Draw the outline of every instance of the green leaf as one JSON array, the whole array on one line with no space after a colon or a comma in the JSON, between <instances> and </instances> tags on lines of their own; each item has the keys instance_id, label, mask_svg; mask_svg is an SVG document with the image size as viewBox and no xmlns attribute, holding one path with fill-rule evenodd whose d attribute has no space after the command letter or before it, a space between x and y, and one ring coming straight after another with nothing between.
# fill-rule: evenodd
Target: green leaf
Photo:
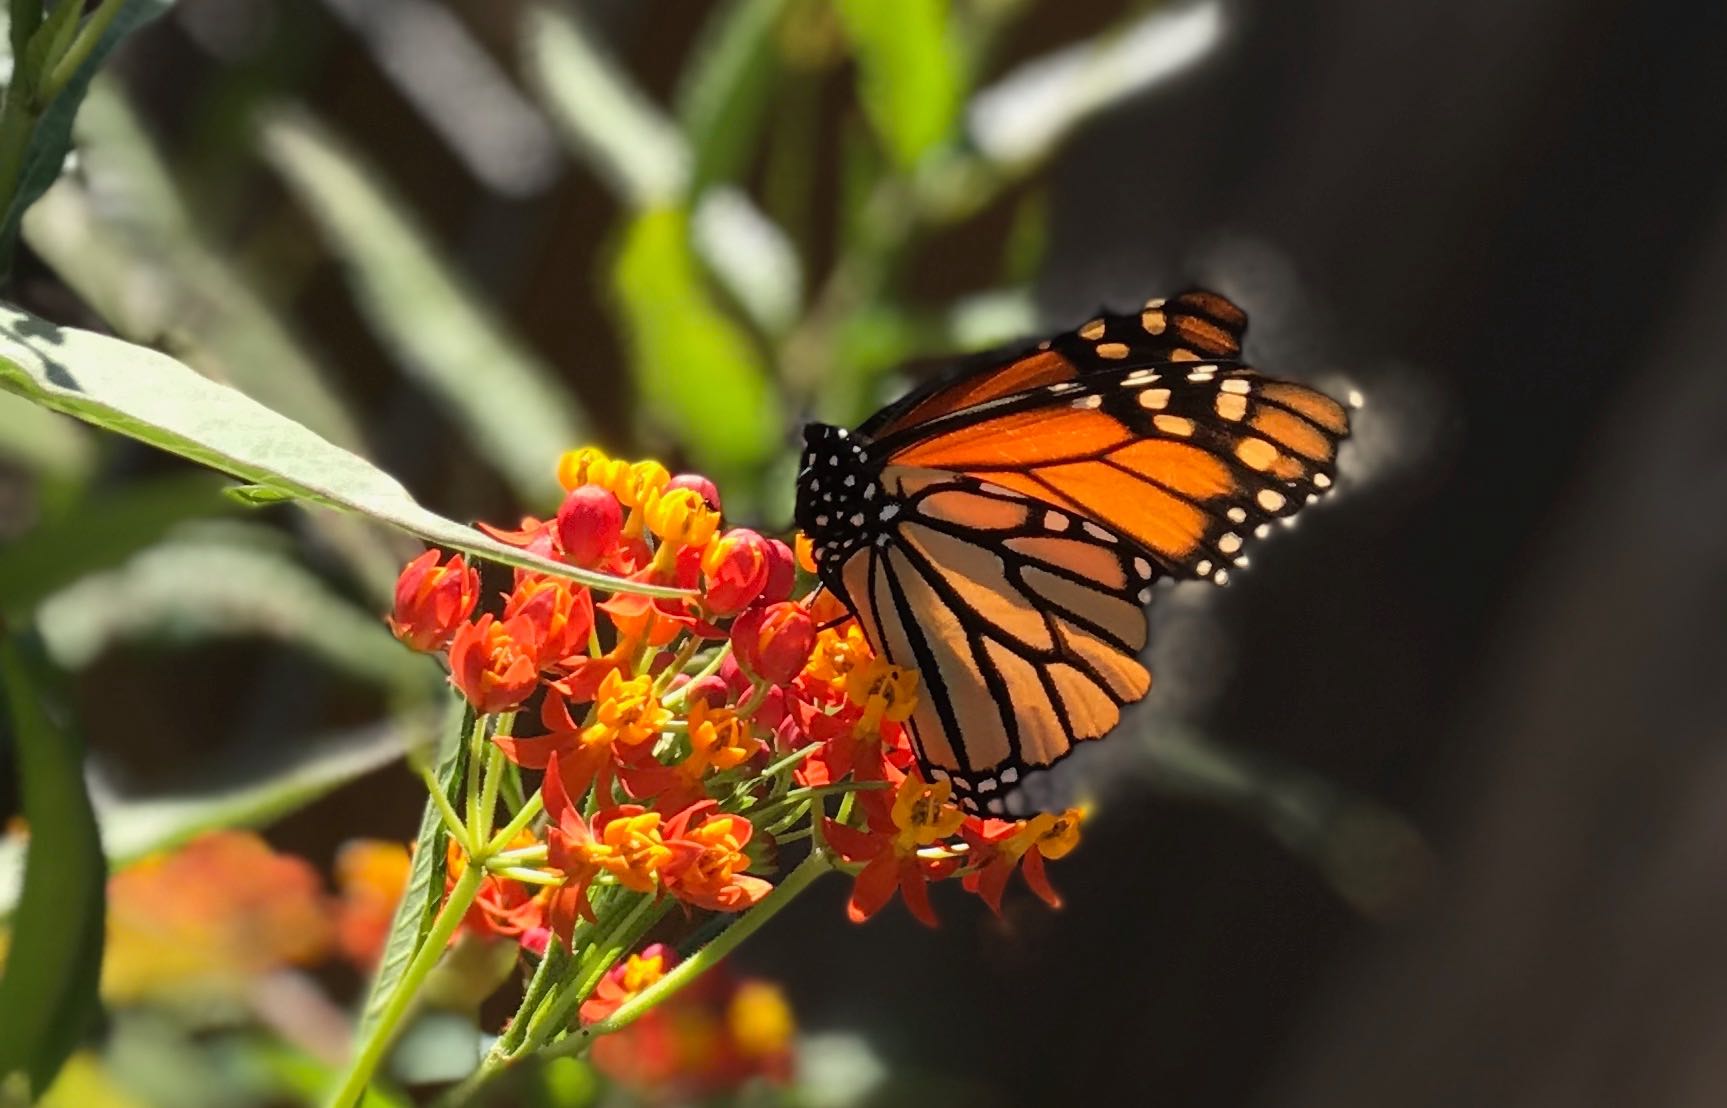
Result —
<instances>
[{"instance_id":1,"label":"green leaf","mask_svg":"<svg viewBox=\"0 0 1727 1108\"><path fill-rule=\"evenodd\" d=\"M115 570L87 575L42 601L37 614L44 639L57 663L73 670L85 666L115 642L142 641L182 643L238 636L267 636L303 650L340 671L412 700L436 683L437 668L397 644L380 619L331 591L320 579L295 563L274 532L250 525L231 525L173 537L141 552Z\"/></svg>"},{"instance_id":2,"label":"green leaf","mask_svg":"<svg viewBox=\"0 0 1727 1108\"><path fill-rule=\"evenodd\" d=\"M86 498L61 518L40 524L0 550L0 613L19 618L45 597L90 572L115 564L131 553L153 543L179 523L232 510L232 505L220 496L221 481L208 473L196 472L133 482L116 491ZM43 411L7 394L0 397L5 403L26 405L31 411Z\"/></svg>"},{"instance_id":3,"label":"green leaf","mask_svg":"<svg viewBox=\"0 0 1727 1108\"><path fill-rule=\"evenodd\" d=\"M522 33L527 78L567 141L573 145L626 203L638 208L650 208L674 202L684 194L690 177L690 153L684 140L662 111L639 91L575 15L540 4L530 4L524 11Z\"/></svg>"},{"instance_id":4,"label":"green leaf","mask_svg":"<svg viewBox=\"0 0 1727 1108\"><path fill-rule=\"evenodd\" d=\"M261 826L401 757L406 748L424 740L418 732L426 730L418 716L403 714L394 723L371 725L264 751L254 751L209 775L179 782L179 793L144 797L118 797L101 790L92 790L104 851L111 867L118 868L147 855L178 845L205 831L218 828ZM4 917L18 901L17 867L24 845L15 838L0 839L0 917Z\"/></svg>"},{"instance_id":5,"label":"green leaf","mask_svg":"<svg viewBox=\"0 0 1727 1108\"><path fill-rule=\"evenodd\" d=\"M622 582L521 551L421 507L393 477L283 416L157 352L105 336L54 325L10 305L0 304L0 389L18 393L39 404L193 460L247 482L267 484L314 503L362 514L445 548L611 590ZM686 595L679 591L630 584L629 589L649 595ZM549 472L555 459L545 460Z\"/></svg>"},{"instance_id":6,"label":"green leaf","mask_svg":"<svg viewBox=\"0 0 1727 1108\"><path fill-rule=\"evenodd\" d=\"M774 33L788 0L735 0L719 9L703 30L693 63L685 67L686 76L677 93L677 116L693 147L693 169L690 191L693 196L714 182L736 180L748 165L780 72Z\"/></svg>"},{"instance_id":7,"label":"green leaf","mask_svg":"<svg viewBox=\"0 0 1727 1108\"><path fill-rule=\"evenodd\" d=\"M106 58L125 37L171 8L173 0L126 0L123 7L102 34L87 59L40 118L27 148L18 189L0 222L0 250L10 253L24 211L59 178L70 146L73 122L91 80ZM56 13L63 7L81 11L82 5L73 0L63 0L54 7ZM50 28L46 22L37 31L38 36Z\"/></svg>"},{"instance_id":8,"label":"green leaf","mask_svg":"<svg viewBox=\"0 0 1727 1108\"><path fill-rule=\"evenodd\" d=\"M629 224L612 271L645 410L677 433L704 471L725 487L746 488L755 471L780 448L783 426L776 393L771 389L762 356L746 332L716 304L691 250L689 218L681 208L664 208L642 213Z\"/></svg>"},{"instance_id":9,"label":"green leaf","mask_svg":"<svg viewBox=\"0 0 1727 1108\"><path fill-rule=\"evenodd\" d=\"M261 508L292 501L296 498L290 493L267 485L256 484L227 485L221 490L224 496L235 502L251 508Z\"/></svg>"},{"instance_id":10,"label":"green leaf","mask_svg":"<svg viewBox=\"0 0 1727 1108\"><path fill-rule=\"evenodd\" d=\"M927 151L952 137L964 96L964 62L952 38L947 0L839 0L838 10L856 56L859 73L859 96L866 115L900 169L911 169Z\"/></svg>"},{"instance_id":11,"label":"green leaf","mask_svg":"<svg viewBox=\"0 0 1727 1108\"><path fill-rule=\"evenodd\" d=\"M104 936L105 870L98 830L84 783L80 745L42 702L50 671L33 645L14 636L0 638L0 687L4 694L3 724L16 760L23 812L30 825L22 889L0 988L0 1086L22 1073L33 1096L42 1094L91 1023L99 1004L98 989Z\"/></svg>"},{"instance_id":12,"label":"green leaf","mask_svg":"<svg viewBox=\"0 0 1727 1108\"><path fill-rule=\"evenodd\" d=\"M409 877L394 916L389 938L365 1000L353 1042L367 1042L434 920L445 888L447 831L437 808L429 796L424 808ZM452 805L460 804L469 746L467 738L475 722L472 709L453 701L439 752L435 777Z\"/></svg>"},{"instance_id":13,"label":"green leaf","mask_svg":"<svg viewBox=\"0 0 1727 1108\"><path fill-rule=\"evenodd\" d=\"M263 153L319 223L330 248L344 261L360 307L375 331L396 352L405 369L431 393L530 505L551 503L558 492L553 469L558 454L586 442L590 433L572 398L551 369L512 333L475 289L437 252L428 234L357 155L304 113L283 109L265 115L259 134Z\"/></svg>"}]
</instances>

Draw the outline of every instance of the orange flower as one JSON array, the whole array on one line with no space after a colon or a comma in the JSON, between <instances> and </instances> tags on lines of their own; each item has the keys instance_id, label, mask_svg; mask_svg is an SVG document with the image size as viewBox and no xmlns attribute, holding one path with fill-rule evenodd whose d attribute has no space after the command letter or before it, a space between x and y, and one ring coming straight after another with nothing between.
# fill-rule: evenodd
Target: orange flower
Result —
<instances>
[{"instance_id":1,"label":"orange flower","mask_svg":"<svg viewBox=\"0 0 1727 1108\"><path fill-rule=\"evenodd\" d=\"M654 760L643 760L619 771L631 795L643 799L651 798L658 809L665 811L677 811L706 798L706 779L711 771L730 770L748 761L762 750L762 744L751 735L748 725L728 709L697 700L689 708L687 740L690 752L675 765L664 765Z\"/></svg>"},{"instance_id":2,"label":"orange flower","mask_svg":"<svg viewBox=\"0 0 1727 1108\"><path fill-rule=\"evenodd\" d=\"M968 820L963 835L972 846L977 868L965 876L962 883L967 890L976 893L999 915L1001 899L1009 879L1017 866L1021 868L1028 886L1053 909L1061 907L1062 899L1049 883L1043 862L1063 857L1077 846L1083 809L1073 808L1060 813L1041 813L1024 821Z\"/></svg>"},{"instance_id":3,"label":"orange flower","mask_svg":"<svg viewBox=\"0 0 1727 1108\"><path fill-rule=\"evenodd\" d=\"M861 628L855 621L849 620L839 626L825 628L818 632L814 648L804 672L813 679L843 686L848 675L858 666L868 664L874 656Z\"/></svg>"},{"instance_id":4,"label":"orange flower","mask_svg":"<svg viewBox=\"0 0 1727 1108\"><path fill-rule=\"evenodd\" d=\"M533 887L488 872L482 879L473 902L463 919L462 927L471 934L489 938L519 938L544 924L550 890L543 887ZM467 864L466 856L459 845L452 841L447 844L446 867L446 894L458 881ZM531 834L524 832L510 843L511 848L533 845L536 841Z\"/></svg>"},{"instance_id":5,"label":"orange flower","mask_svg":"<svg viewBox=\"0 0 1727 1108\"><path fill-rule=\"evenodd\" d=\"M652 740L659 736L671 714L655 696L651 676L625 679L619 669L609 669L596 692L596 702L585 724L578 724L570 714L569 704L555 683L541 705L541 719L548 733L533 737L500 737L493 739L511 761L524 768L545 770L551 775L552 758L556 754L561 787L568 796L581 797L592 787L608 790L616 763L634 764L639 759L628 752L616 750L617 746L640 748L642 758L651 756Z\"/></svg>"},{"instance_id":6,"label":"orange flower","mask_svg":"<svg viewBox=\"0 0 1727 1108\"><path fill-rule=\"evenodd\" d=\"M874 792L859 793L859 805L867 815L867 832L828 820L824 825L829 841L848 863L865 863L855 882L847 913L852 922L864 922L887 904L898 889L910 911L920 922L932 927L938 923L928 900L927 881L952 875L958 864L954 858L923 858L918 851L940 842L958 830L966 817L951 803L951 787L947 781L928 784L909 774L900 784L890 807Z\"/></svg>"},{"instance_id":7,"label":"orange flower","mask_svg":"<svg viewBox=\"0 0 1727 1108\"><path fill-rule=\"evenodd\" d=\"M547 813L554 821L547 838L549 866L565 874L567 882L553 894L549 911L552 930L568 944L578 917L598 922L586 892L595 877L607 873L621 886L637 892L651 892L675 876L694 857L695 847L665 839L660 814L632 804L606 808L585 821L562 788L556 753L552 756L543 788Z\"/></svg>"},{"instance_id":8,"label":"orange flower","mask_svg":"<svg viewBox=\"0 0 1727 1108\"><path fill-rule=\"evenodd\" d=\"M601 979L590 996L581 1006L579 1016L584 1025L606 1019L625 1003L661 979L678 961L675 951L663 943L655 943L646 947L638 954L632 954L623 962L616 964Z\"/></svg>"},{"instance_id":9,"label":"orange flower","mask_svg":"<svg viewBox=\"0 0 1727 1108\"><path fill-rule=\"evenodd\" d=\"M668 884L673 895L691 904L721 912L737 912L752 906L773 890L768 881L745 874L751 860L745 850L753 834L753 825L742 816L717 812L717 803L709 799L685 809L667 823L666 834L673 839L693 845L698 851Z\"/></svg>"},{"instance_id":10,"label":"orange flower","mask_svg":"<svg viewBox=\"0 0 1727 1108\"><path fill-rule=\"evenodd\" d=\"M537 632L532 620L522 615L500 623L488 612L475 623L462 625L450 645L450 680L480 713L487 714L511 710L531 694L538 683Z\"/></svg>"},{"instance_id":11,"label":"orange flower","mask_svg":"<svg viewBox=\"0 0 1727 1108\"><path fill-rule=\"evenodd\" d=\"M586 588L564 579L524 573L506 600L504 615L506 624L521 616L531 628L538 668L545 669L578 655L585 655L594 622L594 610L591 595Z\"/></svg>"},{"instance_id":12,"label":"orange flower","mask_svg":"<svg viewBox=\"0 0 1727 1108\"><path fill-rule=\"evenodd\" d=\"M443 565L438 564L440 552L430 548L406 566L400 575L396 587L393 613L387 621L392 633L411 649L428 652L443 649L474 609L478 594L478 575L466 565L461 555L456 555Z\"/></svg>"}]
</instances>

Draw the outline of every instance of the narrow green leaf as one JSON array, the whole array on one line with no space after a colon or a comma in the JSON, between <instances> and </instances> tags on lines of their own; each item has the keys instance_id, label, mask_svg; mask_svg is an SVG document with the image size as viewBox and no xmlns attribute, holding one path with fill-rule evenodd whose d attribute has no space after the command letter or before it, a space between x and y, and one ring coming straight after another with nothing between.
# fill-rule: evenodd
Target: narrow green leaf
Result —
<instances>
[{"instance_id":1,"label":"narrow green leaf","mask_svg":"<svg viewBox=\"0 0 1727 1108\"><path fill-rule=\"evenodd\" d=\"M115 643L132 641L184 643L241 636L265 636L300 649L344 673L413 700L436 682L436 668L400 646L375 614L361 610L293 561L289 551L262 540L276 536L255 526L236 524L173 537L143 551L115 570L86 575L43 601L37 611L42 634L56 662L70 669L82 668Z\"/></svg>"},{"instance_id":2,"label":"narrow green leaf","mask_svg":"<svg viewBox=\"0 0 1727 1108\"><path fill-rule=\"evenodd\" d=\"M407 884L395 913L388 941L367 994L353 1041L366 1042L431 926L444 892L447 834L437 807L429 797L424 808ZM453 806L460 806L468 748L467 737L474 724L472 709L453 705L441 742L435 774L437 783Z\"/></svg>"},{"instance_id":3,"label":"narrow green leaf","mask_svg":"<svg viewBox=\"0 0 1727 1108\"><path fill-rule=\"evenodd\" d=\"M683 138L661 110L640 92L575 15L546 5L529 4L524 13L522 31L527 78L561 132L627 204L640 209L676 202L685 192L690 176L690 153Z\"/></svg>"},{"instance_id":4,"label":"narrow green leaf","mask_svg":"<svg viewBox=\"0 0 1727 1108\"><path fill-rule=\"evenodd\" d=\"M783 427L776 394L771 390L762 355L742 328L715 302L691 250L689 220L683 209L665 208L642 213L628 227L614 265L613 278L646 411L676 432L698 462L721 486L747 487L749 477L780 448Z\"/></svg>"},{"instance_id":5,"label":"narrow green leaf","mask_svg":"<svg viewBox=\"0 0 1727 1108\"><path fill-rule=\"evenodd\" d=\"M0 1085L22 1072L33 1096L41 1095L89 1027L99 1005L98 988L104 936L105 870L97 826L84 782L80 744L42 701L50 673L34 645L15 636L0 637L0 685L5 701L0 723L7 728L17 767L23 814L30 824L22 890L0 988Z\"/></svg>"},{"instance_id":6,"label":"narrow green leaf","mask_svg":"<svg viewBox=\"0 0 1727 1108\"><path fill-rule=\"evenodd\" d=\"M697 53L677 94L677 116L693 147L692 196L714 182L736 180L748 163L781 71L773 33L788 0L733 0L714 14L702 33Z\"/></svg>"},{"instance_id":7,"label":"narrow green leaf","mask_svg":"<svg viewBox=\"0 0 1727 1108\"><path fill-rule=\"evenodd\" d=\"M249 751L245 757L189 780L181 780L177 793L142 797L120 797L99 789L92 789L104 851L112 868L119 868L146 855L173 847L211 829L261 826L395 760L411 745L431 739L420 716L404 713L391 723L370 725L263 751ZM0 919L7 915L18 901L18 872L24 845L16 838L0 839Z\"/></svg>"},{"instance_id":8,"label":"narrow green leaf","mask_svg":"<svg viewBox=\"0 0 1727 1108\"><path fill-rule=\"evenodd\" d=\"M859 96L866 115L901 170L912 168L926 152L952 137L964 97L964 61L952 40L948 0L839 0L838 9L855 53L859 72Z\"/></svg>"},{"instance_id":9,"label":"narrow green leaf","mask_svg":"<svg viewBox=\"0 0 1727 1108\"><path fill-rule=\"evenodd\" d=\"M266 507L294 500L293 494L267 485L255 484L225 486L222 490L223 495L235 502L253 508Z\"/></svg>"},{"instance_id":10,"label":"narrow green leaf","mask_svg":"<svg viewBox=\"0 0 1727 1108\"><path fill-rule=\"evenodd\" d=\"M476 290L438 252L427 233L356 154L303 112L282 110L266 114L259 130L262 152L321 225L328 245L344 262L361 307L375 331L396 352L405 368L437 399L530 505L547 505L558 492L552 467L559 453L584 443L590 435L573 399L552 370L513 334Z\"/></svg>"},{"instance_id":11,"label":"narrow green leaf","mask_svg":"<svg viewBox=\"0 0 1727 1108\"><path fill-rule=\"evenodd\" d=\"M8 7L9 19L8 35L11 48L11 55L14 60L22 56L30 38L40 24L42 17L42 0L10 0Z\"/></svg>"},{"instance_id":12,"label":"narrow green leaf","mask_svg":"<svg viewBox=\"0 0 1727 1108\"><path fill-rule=\"evenodd\" d=\"M9 252L15 240L23 212L58 179L70 147L73 122L92 77L115 47L131 33L171 8L173 0L129 0L108 26L81 67L40 118L26 151L22 174L11 205L0 219L0 249ZM82 5L74 0L61 0L54 10L66 7L81 11ZM36 34L49 29L46 21Z\"/></svg>"},{"instance_id":13,"label":"narrow green leaf","mask_svg":"<svg viewBox=\"0 0 1727 1108\"><path fill-rule=\"evenodd\" d=\"M544 573L568 577L601 589L614 589L621 582L513 548L425 509L393 478L356 455L335 446L304 427L154 351L102 335L56 326L10 305L0 304L0 389L17 393L42 405L190 459L247 482L272 485L310 502L362 514L445 548ZM687 595L679 591L630 584L632 590L650 595ZM544 462L550 472L555 458Z\"/></svg>"},{"instance_id":14,"label":"narrow green leaf","mask_svg":"<svg viewBox=\"0 0 1727 1108\"><path fill-rule=\"evenodd\" d=\"M232 505L219 495L220 479L201 471L131 483L114 492L88 497L64 517L41 523L0 550L0 613L20 618L38 601L90 572L109 566L159 539L178 523L232 510ZM5 403L28 403L6 394L0 397Z\"/></svg>"}]
</instances>

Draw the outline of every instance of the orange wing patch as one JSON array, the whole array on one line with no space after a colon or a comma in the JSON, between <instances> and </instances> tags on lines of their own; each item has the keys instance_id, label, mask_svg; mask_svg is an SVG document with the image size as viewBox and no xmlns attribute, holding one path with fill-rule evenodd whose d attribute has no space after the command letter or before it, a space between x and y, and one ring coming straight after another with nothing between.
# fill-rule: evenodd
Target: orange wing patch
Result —
<instances>
[{"instance_id":1,"label":"orange wing patch","mask_svg":"<svg viewBox=\"0 0 1727 1108\"><path fill-rule=\"evenodd\" d=\"M1092 457L1133 440L1132 434L1116 420L1095 410L1069 408L1055 411L1045 410L1024 411L996 417L934 436L894 455L894 464L960 471L983 467L1027 467L1066 459Z\"/></svg>"},{"instance_id":2,"label":"orange wing patch","mask_svg":"<svg viewBox=\"0 0 1727 1108\"><path fill-rule=\"evenodd\" d=\"M1076 367L1064 357L1051 351L1040 351L1021 358L995 372L964 379L937 391L916 404L908 411L875 432L879 436L885 436L943 415L1021 391L1070 380L1077 375Z\"/></svg>"}]
</instances>

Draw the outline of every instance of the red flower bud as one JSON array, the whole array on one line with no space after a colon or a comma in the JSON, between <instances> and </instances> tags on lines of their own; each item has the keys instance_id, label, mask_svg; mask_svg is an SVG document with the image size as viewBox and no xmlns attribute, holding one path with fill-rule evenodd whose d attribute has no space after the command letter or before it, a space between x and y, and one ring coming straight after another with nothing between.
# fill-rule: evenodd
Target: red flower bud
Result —
<instances>
[{"instance_id":1,"label":"red flower bud","mask_svg":"<svg viewBox=\"0 0 1727 1108\"><path fill-rule=\"evenodd\" d=\"M695 474L681 474L671 478L665 486L665 491L677 489L689 489L699 494L708 509L714 512L721 512L721 499L716 485L707 477Z\"/></svg>"},{"instance_id":2,"label":"red flower bud","mask_svg":"<svg viewBox=\"0 0 1727 1108\"><path fill-rule=\"evenodd\" d=\"M778 539L768 539L768 576L759 599L766 603L775 603L789 599L795 584L796 574L796 559L792 548Z\"/></svg>"},{"instance_id":3,"label":"red flower bud","mask_svg":"<svg viewBox=\"0 0 1727 1108\"><path fill-rule=\"evenodd\" d=\"M707 608L717 616L730 616L742 611L758 598L768 582L770 569L768 541L754 531L738 528L726 533L707 547L701 563L705 583L704 598Z\"/></svg>"},{"instance_id":4,"label":"red flower bud","mask_svg":"<svg viewBox=\"0 0 1727 1108\"><path fill-rule=\"evenodd\" d=\"M450 644L450 680L481 714L504 712L517 706L532 693L538 682L535 630L528 620L520 616L501 623L488 612L475 623L461 625Z\"/></svg>"},{"instance_id":5,"label":"red flower bud","mask_svg":"<svg viewBox=\"0 0 1727 1108\"><path fill-rule=\"evenodd\" d=\"M717 674L712 674L692 681L685 688L685 703L692 707L697 703L705 703L710 708L719 708L725 706L731 695L731 691L724 679Z\"/></svg>"},{"instance_id":6,"label":"red flower bud","mask_svg":"<svg viewBox=\"0 0 1727 1108\"><path fill-rule=\"evenodd\" d=\"M440 551L431 548L406 566L397 581L393 614L387 621L393 634L412 649L419 651L434 651L444 648L473 611L478 595L478 575L466 565L461 555L454 556L445 565L438 565Z\"/></svg>"},{"instance_id":7,"label":"red flower bud","mask_svg":"<svg viewBox=\"0 0 1727 1108\"><path fill-rule=\"evenodd\" d=\"M808 613L795 603L780 602L748 610L734 621L730 635L734 653L743 667L758 678L776 685L789 682L801 671L808 660L816 641L816 628Z\"/></svg>"},{"instance_id":8,"label":"red flower bud","mask_svg":"<svg viewBox=\"0 0 1727 1108\"><path fill-rule=\"evenodd\" d=\"M622 510L618 500L611 492L597 485L582 485L570 491L557 512L555 523L555 535L558 548L567 562L583 568L596 568L617 549L623 526Z\"/></svg>"}]
</instances>

